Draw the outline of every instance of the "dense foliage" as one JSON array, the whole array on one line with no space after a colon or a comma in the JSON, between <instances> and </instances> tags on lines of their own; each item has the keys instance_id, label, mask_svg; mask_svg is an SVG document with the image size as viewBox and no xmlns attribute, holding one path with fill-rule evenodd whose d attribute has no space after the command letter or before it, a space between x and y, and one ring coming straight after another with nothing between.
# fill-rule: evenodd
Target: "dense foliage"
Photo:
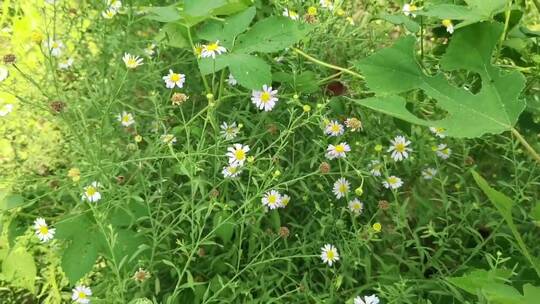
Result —
<instances>
[{"instance_id":1,"label":"dense foliage","mask_svg":"<svg viewBox=\"0 0 540 304\"><path fill-rule=\"evenodd\" d=\"M540 248L538 244L540 216L540 70L540 2L534 0L429 0L408 2L384 0L82 0L3 0L0 5L0 250L0 303L332 303L367 304L390 303L537 303L540 292Z\"/></svg>"}]
</instances>

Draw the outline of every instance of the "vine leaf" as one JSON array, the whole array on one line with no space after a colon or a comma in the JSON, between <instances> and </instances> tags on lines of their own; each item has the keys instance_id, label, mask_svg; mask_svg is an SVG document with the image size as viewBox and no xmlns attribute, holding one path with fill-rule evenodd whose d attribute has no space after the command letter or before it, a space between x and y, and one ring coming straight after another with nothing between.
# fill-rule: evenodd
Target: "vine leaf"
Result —
<instances>
[{"instance_id":1,"label":"vine leaf","mask_svg":"<svg viewBox=\"0 0 540 304\"><path fill-rule=\"evenodd\" d=\"M508 0L465 0L467 5L444 4L438 4L427 7L426 9L415 12L417 15L421 15L429 17L435 17L441 19L447 19L459 20L463 21L456 25L456 29L470 25L479 22L489 20L496 14L504 10L506 3L507 5Z\"/></svg>"},{"instance_id":2,"label":"vine leaf","mask_svg":"<svg viewBox=\"0 0 540 304\"><path fill-rule=\"evenodd\" d=\"M451 84L441 72L432 76L425 73L415 58L414 51L415 38L411 36L403 38L390 48L384 49L358 62L357 66L364 74L368 87L375 92L377 96L357 101L361 105L415 124L445 128L447 136L472 138L481 136L487 133L496 134L509 130L514 126L525 107L525 101L518 98L525 85L525 78L518 71L506 72L491 64L492 53L502 32L502 25L495 23L479 23L457 31L440 63L442 69L448 71L464 70L476 73L482 78L482 89L476 94ZM417 89L423 90L427 95L436 100L439 107L447 111L446 117L440 120L432 121L417 117L406 108L407 100L398 94Z\"/></svg>"}]
</instances>

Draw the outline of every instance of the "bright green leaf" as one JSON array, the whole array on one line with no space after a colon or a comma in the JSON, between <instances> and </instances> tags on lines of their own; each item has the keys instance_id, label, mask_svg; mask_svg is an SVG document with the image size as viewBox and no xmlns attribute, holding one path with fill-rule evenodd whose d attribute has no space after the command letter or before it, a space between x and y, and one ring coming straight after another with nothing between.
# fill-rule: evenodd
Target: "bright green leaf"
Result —
<instances>
[{"instance_id":1,"label":"bright green leaf","mask_svg":"<svg viewBox=\"0 0 540 304\"><path fill-rule=\"evenodd\" d=\"M442 73L431 76L425 74L414 56L415 37L407 37L400 40L393 46L382 50L359 62L358 66L365 76L368 86L377 93L377 96L359 101L359 104L372 109L420 125L446 128L447 135L455 137L479 137L486 133L497 134L512 129L526 103L518 98L525 84L525 80L522 74L516 71L505 73L499 68L491 65L491 54L500 37L502 26L498 24L480 23L457 31L441 61L442 68L448 71L465 70L478 73L482 80L482 89L476 95L463 88L456 87L449 83ZM437 101L437 105L448 112L447 116L441 120L431 121L416 117L406 107L406 100L398 94L415 89L420 89Z\"/></svg>"},{"instance_id":2,"label":"bright green leaf","mask_svg":"<svg viewBox=\"0 0 540 304\"><path fill-rule=\"evenodd\" d=\"M14 194L10 194L2 195L2 193L0 193L0 210L8 210L19 207L25 204L25 201L23 197L19 195Z\"/></svg>"},{"instance_id":3,"label":"bright green leaf","mask_svg":"<svg viewBox=\"0 0 540 304\"><path fill-rule=\"evenodd\" d=\"M63 253L61 265L64 272L72 285L76 284L78 280L91 271L98 257L97 243L93 237L87 238L82 235L77 239L72 241L69 247Z\"/></svg>"},{"instance_id":4,"label":"bright green leaf","mask_svg":"<svg viewBox=\"0 0 540 304\"><path fill-rule=\"evenodd\" d=\"M35 289L35 280L37 273L35 262L33 257L24 247L17 247L10 252L3 262L2 267L2 274L5 279L10 282L11 285L27 289L33 293Z\"/></svg>"},{"instance_id":5,"label":"bright green leaf","mask_svg":"<svg viewBox=\"0 0 540 304\"><path fill-rule=\"evenodd\" d=\"M197 0L184 0L184 13L190 16L203 16L210 15L213 10L222 6L226 5L228 1L226 0L203 0L205 1Z\"/></svg>"},{"instance_id":6,"label":"bright green leaf","mask_svg":"<svg viewBox=\"0 0 540 304\"><path fill-rule=\"evenodd\" d=\"M477 294L479 290L480 290L490 285L503 282L510 277L511 273L510 271L506 271L501 269L497 269L488 271L481 269L476 269L460 277L454 277L446 278L449 282L471 294Z\"/></svg>"},{"instance_id":7,"label":"bright green leaf","mask_svg":"<svg viewBox=\"0 0 540 304\"><path fill-rule=\"evenodd\" d=\"M235 37L245 31L249 26L255 15L256 11L255 7L250 7L242 12L227 18L223 21L210 20L198 30L197 35L200 38L209 41L215 41L219 40L224 46L230 49L233 47L233 41Z\"/></svg>"},{"instance_id":8,"label":"bright green leaf","mask_svg":"<svg viewBox=\"0 0 540 304\"><path fill-rule=\"evenodd\" d=\"M198 62L199 68L202 75L206 75L214 73L219 71L225 68L229 65L229 58L230 54L225 54L217 56L215 59L209 58L201 58Z\"/></svg>"},{"instance_id":9,"label":"bright green leaf","mask_svg":"<svg viewBox=\"0 0 540 304\"><path fill-rule=\"evenodd\" d=\"M161 42L173 47L180 48L191 48L190 43L188 39L187 30L183 25L175 23L167 23L161 30L156 37L156 41Z\"/></svg>"},{"instance_id":10,"label":"bright green leaf","mask_svg":"<svg viewBox=\"0 0 540 304\"><path fill-rule=\"evenodd\" d=\"M456 28L464 27L468 25L484 21L490 20L495 14L504 10L508 0L466 0L467 6L448 4L440 4L429 6L425 9L416 12L416 14L431 17L435 17L441 19L461 20L462 22L456 25Z\"/></svg>"},{"instance_id":11,"label":"bright green leaf","mask_svg":"<svg viewBox=\"0 0 540 304\"><path fill-rule=\"evenodd\" d=\"M174 6L169 6L165 7L151 7L143 8L143 12L147 13L144 18L161 22L172 22L180 20L181 16L179 10Z\"/></svg>"},{"instance_id":12,"label":"bright green leaf","mask_svg":"<svg viewBox=\"0 0 540 304\"><path fill-rule=\"evenodd\" d=\"M245 53L260 52L269 53L279 51L291 46L305 37L312 28L312 26L294 21L289 18L280 16L274 16L262 20L258 22L247 32L239 37L235 47L235 51Z\"/></svg>"},{"instance_id":13,"label":"bright green leaf","mask_svg":"<svg viewBox=\"0 0 540 304\"><path fill-rule=\"evenodd\" d=\"M384 14L379 17L382 19L396 25L404 25L407 29L408 30L412 32L418 32L420 29L420 25L414 21L414 20L409 17L404 15L405 14L392 15L388 14Z\"/></svg>"},{"instance_id":14,"label":"bright green leaf","mask_svg":"<svg viewBox=\"0 0 540 304\"><path fill-rule=\"evenodd\" d=\"M234 232L234 230L235 226L233 221L229 219L229 220L226 219L230 216L229 215L226 211L222 211L221 213L217 214L214 218L214 227L216 236L221 239L224 244L227 244L231 239Z\"/></svg>"},{"instance_id":15,"label":"bright green leaf","mask_svg":"<svg viewBox=\"0 0 540 304\"><path fill-rule=\"evenodd\" d=\"M249 89L261 89L263 85L270 85L272 80L271 69L264 59L246 54L230 54L229 59L229 66L231 73L235 78L239 84Z\"/></svg>"},{"instance_id":16,"label":"bright green leaf","mask_svg":"<svg viewBox=\"0 0 540 304\"><path fill-rule=\"evenodd\" d=\"M523 304L537 304L540 298L540 287L534 286L530 284L525 284L523 287L523 291L524 295L523 300Z\"/></svg>"}]
</instances>

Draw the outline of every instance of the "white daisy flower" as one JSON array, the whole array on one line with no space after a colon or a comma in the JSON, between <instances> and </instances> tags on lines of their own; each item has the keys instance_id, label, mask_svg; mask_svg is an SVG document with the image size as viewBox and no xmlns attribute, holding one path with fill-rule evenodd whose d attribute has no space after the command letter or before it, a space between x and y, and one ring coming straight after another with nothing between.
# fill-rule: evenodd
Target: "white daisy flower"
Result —
<instances>
[{"instance_id":1,"label":"white daisy flower","mask_svg":"<svg viewBox=\"0 0 540 304\"><path fill-rule=\"evenodd\" d=\"M332 0L320 0L320 3L321 7L326 8L330 10L334 10L334 1Z\"/></svg>"},{"instance_id":2,"label":"white daisy flower","mask_svg":"<svg viewBox=\"0 0 540 304\"><path fill-rule=\"evenodd\" d=\"M175 144L177 142L177 138L174 135L170 134L163 134L165 135L161 135L161 141L166 144Z\"/></svg>"},{"instance_id":3,"label":"white daisy flower","mask_svg":"<svg viewBox=\"0 0 540 304\"><path fill-rule=\"evenodd\" d=\"M125 53L122 59L128 69L134 69L138 67L139 66L143 65L143 59L138 56L135 56L128 53Z\"/></svg>"},{"instance_id":4,"label":"white daisy flower","mask_svg":"<svg viewBox=\"0 0 540 304\"><path fill-rule=\"evenodd\" d=\"M349 200L348 206L349 210L355 215L359 215L363 212L364 206L364 204L358 199L356 198L350 201Z\"/></svg>"},{"instance_id":5,"label":"white daisy flower","mask_svg":"<svg viewBox=\"0 0 540 304\"><path fill-rule=\"evenodd\" d=\"M350 146L345 142L343 142L339 144L334 146L333 144L328 145L326 156L329 159L341 158L345 158L346 157L346 153L351 151L351 150Z\"/></svg>"},{"instance_id":6,"label":"white daisy flower","mask_svg":"<svg viewBox=\"0 0 540 304\"><path fill-rule=\"evenodd\" d=\"M117 14L118 12L117 10L112 8L108 8L102 12L102 17L106 19L110 19L114 18Z\"/></svg>"},{"instance_id":7,"label":"white daisy flower","mask_svg":"<svg viewBox=\"0 0 540 304\"><path fill-rule=\"evenodd\" d=\"M45 44L46 48L50 51L52 56L57 57L59 57L62 53L63 48L64 50L64 45L61 41L57 40L50 39L49 41L45 42Z\"/></svg>"},{"instance_id":8,"label":"white daisy flower","mask_svg":"<svg viewBox=\"0 0 540 304\"><path fill-rule=\"evenodd\" d=\"M284 208L289 204L290 200L290 196L285 194L283 195L281 195L281 207Z\"/></svg>"},{"instance_id":9,"label":"white daisy flower","mask_svg":"<svg viewBox=\"0 0 540 304\"><path fill-rule=\"evenodd\" d=\"M34 222L34 226L33 227L37 236L41 241L42 242L47 242L54 238L55 230L55 228L49 228L49 227L44 219L40 217L41 218L37 218Z\"/></svg>"},{"instance_id":10,"label":"white daisy flower","mask_svg":"<svg viewBox=\"0 0 540 304\"><path fill-rule=\"evenodd\" d=\"M222 173L225 178L233 178L239 176L241 172L241 166L234 164L235 165L230 165L223 167Z\"/></svg>"},{"instance_id":11,"label":"white daisy flower","mask_svg":"<svg viewBox=\"0 0 540 304\"><path fill-rule=\"evenodd\" d=\"M231 86L235 86L239 83L237 81L232 74L229 74L227 81L227 83Z\"/></svg>"},{"instance_id":12,"label":"white daisy flower","mask_svg":"<svg viewBox=\"0 0 540 304\"><path fill-rule=\"evenodd\" d=\"M414 5L408 4L404 4L402 10L403 14L407 16L412 16L414 19L416 16L417 15L413 12L417 10L417 7Z\"/></svg>"},{"instance_id":13,"label":"white daisy flower","mask_svg":"<svg viewBox=\"0 0 540 304\"><path fill-rule=\"evenodd\" d=\"M108 5L111 9L120 10L122 6L122 2L119 0L108 0Z\"/></svg>"},{"instance_id":14,"label":"white daisy flower","mask_svg":"<svg viewBox=\"0 0 540 304\"><path fill-rule=\"evenodd\" d=\"M430 180L434 178L434 177L437 173L437 169L433 168L429 167L431 168L427 168L422 171L422 177L427 180Z\"/></svg>"},{"instance_id":15,"label":"white daisy flower","mask_svg":"<svg viewBox=\"0 0 540 304\"><path fill-rule=\"evenodd\" d=\"M451 20L449 19L444 19L443 21L442 19L442 24L446 29L448 33L453 34L454 30L454 26Z\"/></svg>"},{"instance_id":16,"label":"white daisy flower","mask_svg":"<svg viewBox=\"0 0 540 304\"><path fill-rule=\"evenodd\" d=\"M9 76L9 72L8 69L4 68L5 67L0 67L0 82L4 81Z\"/></svg>"},{"instance_id":17,"label":"white daisy flower","mask_svg":"<svg viewBox=\"0 0 540 304\"><path fill-rule=\"evenodd\" d=\"M262 199L262 204L272 210L281 207L283 207L281 199L281 196L279 192L275 190L271 190L264 195Z\"/></svg>"},{"instance_id":18,"label":"white daisy flower","mask_svg":"<svg viewBox=\"0 0 540 304\"><path fill-rule=\"evenodd\" d=\"M385 188L390 189L396 189L400 188L403 184L403 182L401 178L397 177L392 175L385 179L382 183Z\"/></svg>"},{"instance_id":19,"label":"white daisy flower","mask_svg":"<svg viewBox=\"0 0 540 304\"><path fill-rule=\"evenodd\" d=\"M53 5L57 2L59 1L57 0L45 0L45 3Z\"/></svg>"},{"instance_id":20,"label":"white daisy flower","mask_svg":"<svg viewBox=\"0 0 540 304\"><path fill-rule=\"evenodd\" d=\"M436 153L437 156L445 160L449 158L451 154L451 149L446 146L448 145L444 144L439 144L438 146L433 148Z\"/></svg>"},{"instance_id":21,"label":"white daisy flower","mask_svg":"<svg viewBox=\"0 0 540 304\"><path fill-rule=\"evenodd\" d=\"M366 296L364 297L358 296L354 298L354 304L379 304L379 298L375 295L369 295L371 296Z\"/></svg>"},{"instance_id":22,"label":"white daisy flower","mask_svg":"<svg viewBox=\"0 0 540 304\"><path fill-rule=\"evenodd\" d=\"M163 81L164 79L167 88L172 89L176 86L179 88L182 88L185 82L185 76L184 74L176 73L171 70L169 70L169 74L165 76L163 76Z\"/></svg>"},{"instance_id":23,"label":"white daisy flower","mask_svg":"<svg viewBox=\"0 0 540 304\"><path fill-rule=\"evenodd\" d=\"M122 126L127 127L128 127L136 122L135 121L133 115L130 113L124 111L116 117L119 119L117 120L121 122Z\"/></svg>"},{"instance_id":24,"label":"white daisy flower","mask_svg":"<svg viewBox=\"0 0 540 304\"><path fill-rule=\"evenodd\" d=\"M244 163L247 157L247 154L250 150L249 146L240 144L234 144L234 145L228 148L227 151L226 156L229 157L229 164L232 165L236 165L240 166L244 165Z\"/></svg>"},{"instance_id":25,"label":"white daisy flower","mask_svg":"<svg viewBox=\"0 0 540 304\"><path fill-rule=\"evenodd\" d=\"M339 254L336 247L330 244L326 244L321 249L321 257L322 261L330 266L332 266L335 262L339 260Z\"/></svg>"},{"instance_id":26,"label":"white daisy flower","mask_svg":"<svg viewBox=\"0 0 540 304\"><path fill-rule=\"evenodd\" d=\"M434 127L429 127L429 130L437 137L441 138L445 138L447 136L444 134L445 130L444 128Z\"/></svg>"},{"instance_id":27,"label":"white daisy flower","mask_svg":"<svg viewBox=\"0 0 540 304\"><path fill-rule=\"evenodd\" d=\"M85 200L89 202L96 202L100 200L102 198L99 189L101 186L101 184L95 181L88 186L84 187L84 192L82 198L83 202Z\"/></svg>"},{"instance_id":28,"label":"white daisy flower","mask_svg":"<svg viewBox=\"0 0 540 304\"><path fill-rule=\"evenodd\" d=\"M227 49L224 47L219 45L219 40L217 41L203 46L201 54L202 59L203 58L207 58L211 57L215 60L216 55L220 55L227 52Z\"/></svg>"},{"instance_id":29,"label":"white daisy flower","mask_svg":"<svg viewBox=\"0 0 540 304\"><path fill-rule=\"evenodd\" d=\"M90 296L92 296L92 292L90 288L84 285L80 285L75 287L72 291L72 299L75 303L86 304L90 303Z\"/></svg>"},{"instance_id":30,"label":"white daisy flower","mask_svg":"<svg viewBox=\"0 0 540 304\"><path fill-rule=\"evenodd\" d=\"M152 43L148 45L144 50L144 52L148 55L146 56L152 57L155 53L156 44L154 43Z\"/></svg>"},{"instance_id":31,"label":"white daisy flower","mask_svg":"<svg viewBox=\"0 0 540 304\"><path fill-rule=\"evenodd\" d=\"M404 159L408 159L409 154L407 154L413 150L407 146L412 143L404 137L402 136L397 136L391 141L391 145L387 151L388 152L392 152L391 156L394 160L395 161L400 161Z\"/></svg>"},{"instance_id":32,"label":"white daisy flower","mask_svg":"<svg viewBox=\"0 0 540 304\"><path fill-rule=\"evenodd\" d=\"M298 13L292 10L285 8L282 15L286 17L288 17L293 20L299 20L299 16L300 17Z\"/></svg>"},{"instance_id":33,"label":"white daisy flower","mask_svg":"<svg viewBox=\"0 0 540 304\"><path fill-rule=\"evenodd\" d=\"M240 129L239 128L236 123L237 122L233 122L230 124L225 123L227 122L223 122L220 127L221 129L221 133L225 138L227 140L231 140L235 138L238 134Z\"/></svg>"},{"instance_id":34,"label":"white daisy flower","mask_svg":"<svg viewBox=\"0 0 540 304\"><path fill-rule=\"evenodd\" d=\"M61 69L65 70L70 68L73 64L74 60L72 58L68 58L68 59L61 61L58 64L59 69Z\"/></svg>"},{"instance_id":35,"label":"white daisy flower","mask_svg":"<svg viewBox=\"0 0 540 304\"><path fill-rule=\"evenodd\" d=\"M343 178L339 178L334 184L333 187L333 192L335 195L337 199L339 199L346 196L346 195L349 191L350 187L350 185L347 179Z\"/></svg>"},{"instance_id":36,"label":"white daisy flower","mask_svg":"<svg viewBox=\"0 0 540 304\"><path fill-rule=\"evenodd\" d=\"M344 132L344 126L337 121L335 120L330 120L325 127L325 134L329 135L330 136L339 136L343 134Z\"/></svg>"},{"instance_id":37,"label":"white daisy flower","mask_svg":"<svg viewBox=\"0 0 540 304\"><path fill-rule=\"evenodd\" d=\"M6 116L7 115L13 111L13 104L6 104L0 107L0 117Z\"/></svg>"},{"instance_id":38,"label":"white daisy flower","mask_svg":"<svg viewBox=\"0 0 540 304\"><path fill-rule=\"evenodd\" d=\"M263 85L262 91L253 90L251 99L254 104L261 110L267 111L271 111L275 106L278 100L277 96L278 90L273 90L271 86Z\"/></svg>"},{"instance_id":39,"label":"white daisy flower","mask_svg":"<svg viewBox=\"0 0 540 304\"><path fill-rule=\"evenodd\" d=\"M373 176L378 177L382 175L381 172L383 165L380 161L376 160L372 160L370 166L369 165L370 171L370 172Z\"/></svg>"}]
</instances>

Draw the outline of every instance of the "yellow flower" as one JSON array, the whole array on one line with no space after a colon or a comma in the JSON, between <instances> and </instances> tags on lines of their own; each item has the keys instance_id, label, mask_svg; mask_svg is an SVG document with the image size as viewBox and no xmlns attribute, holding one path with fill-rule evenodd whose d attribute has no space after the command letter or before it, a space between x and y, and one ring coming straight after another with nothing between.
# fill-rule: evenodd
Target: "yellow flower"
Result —
<instances>
[{"instance_id":1,"label":"yellow flower","mask_svg":"<svg viewBox=\"0 0 540 304\"><path fill-rule=\"evenodd\" d=\"M375 149L376 152L381 152L383 148L383 146L379 144L377 144L374 149Z\"/></svg>"},{"instance_id":2,"label":"yellow flower","mask_svg":"<svg viewBox=\"0 0 540 304\"><path fill-rule=\"evenodd\" d=\"M42 42L44 37L42 33L37 31L33 31L31 35L31 40L36 43L38 43L38 44Z\"/></svg>"},{"instance_id":3,"label":"yellow flower","mask_svg":"<svg viewBox=\"0 0 540 304\"><path fill-rule=\"evenodd\" d=\"M134 139L136 140L134 141L138 143L142 142L143 139L141 135L136 135Z\"/></svg>"},{"instance_id":4,"label":"yellow flower","mask_svg":"<svg viewBox=\"0 0 540 304\"><path fill-rule=\"evenodd\" d=\"M311 111L311 106L309 105L304 105L303 107L303 111L306 112L306 113Z\"/></svg>"},{"instance_id":5,"label":"yellow flower","mask_svg":"<svg viewBox=\"0 0 540 304\"><path fill-rule=\"evenodd\" d=\"M382 228L382 225L378 222L374 223L372 226L373 230L377 233L381 232Z\"/></svg>"},{"instance_id":6,"label":"yellow flower","mask_svg":"<svg viewBox=\"0 0 540 304\"><path fill-rule=\"evenodd\" d=\"M68 177L70 177L71 178L73 182L78 182L80 179L80 170L77 168L71 168L68 172Z\"/></svg>"},{"instance_id":7,"label":"yellow flower","mask_svg":"<svg viewBox=\"0 0 540 304\"><path fill-rule=\"evenodd\" d=\"M316 16L317 14L317 8L313 6L310 6L307 11L307 14L311 16Z\"/></svg>"},{"instance_id":8,"label":"yellow flower","mask_svg":"<svg viewBox=\"0 0 540 304\"><path fill-rule=\"evenodd\" d=\"M363 192L364 192L362 187L361 186L355 189L355 194L358 196L362 196Z\"/></svg>"}]
</instances>

